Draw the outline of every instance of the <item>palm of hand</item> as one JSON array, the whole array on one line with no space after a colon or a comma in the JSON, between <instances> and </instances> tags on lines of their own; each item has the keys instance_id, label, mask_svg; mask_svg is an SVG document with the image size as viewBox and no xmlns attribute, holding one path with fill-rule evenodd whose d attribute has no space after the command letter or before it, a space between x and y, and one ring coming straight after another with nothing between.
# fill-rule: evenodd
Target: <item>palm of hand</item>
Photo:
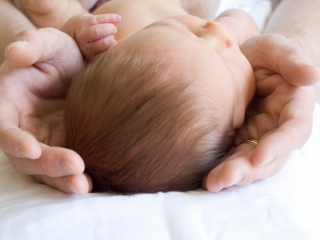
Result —
<instances>
[{"instance_id":1,"label":"palm of hand","mask_svg":"<svg viewBox=\"0 0 320 240\"><path fill-rule=\"evenodd\" d=\"M303 87L294 86L289 83L279 74L263 69L255 72L257 86L256 89L256 95L247 109L245 123L239 131L235 143L236 146L246 139L257 139L261 140L274 132L279 127L284 127L283 124L290 124L290 119L293 119L294 116L298 116L300 110L297 108L297 104L304 99L308 99L307 96L311 94L312 96L312 89Z\"/></svg>"},{"instance_id":2,"label":"palm of hand","mask_svg":"<svg viewBox=\"0 0 320 240\"><path fill-rule=\"evenodd\" d=\"M12 71L13 66L9 66L9 62L2 65L1 70L3 72L7 71L6 76L0 83L2 94L2 103L0 108L2 115L6 117L22 129L33 134L39 141L52 146L65 146L63 122L64 104L66 91L70 83L61 81L60 84L56 84L60 76L59 71L54 67L47 64L45 69L38 65L32 66L26 68L16 69Z\"/></svg>"},{"instance_id":3,"label":"palm of hand","mask_svg":"<svg viewBox=\"0 0 320 240\"><path fill-rule=\"evenodd\" d=\"M65 98L71 79L79 73L84 66L84 62L81 52L73 39L64 33L52 28L44 28L36 31L28 30L17 35L16 40L6 48L6 61L0 66L0 147L7 155L15 169L19 172L33 176L38 182L43 183L67 193L85 194L91 190L92 186L91 180L84 172L84 162L78 154L71 150L64 148L66 142L63 122Z\"/></svg>"},{"instance_id":4,"label":"palm of hand","mask_svg":"<svg viewBox=\"0 0 320 240\"><path fill-rule=\"evenodd\" d=\"M313 87L300 87L315 83L320 75L319 69L307 64L300 64L301 60L307 63L308 60L303 53L290 44L287 40L280 36L272 35L260 36L249 40L242 46L242 50L252 65L255 72L256 82L256 94L252 102L247 109L246 114L245 122L236 134L235 147L226 158L224 162L210 172L204 182L204 186L209 190L215 192L230 186L248 184L254 181L272 176L282 168L291 152L296 149L302 147L307 140L311 132L312 122L312 114L314 106L314 91ZM256 148L248 144L239 144L248 139L255 139L260 141Z\"/></svg>"},{"instance_id":5,"label":"palm of hand","mask_svg":"<svg viewBox=\"0 0 320 240\"><path fill-rule=\"evenodd\" d=\"M36 31L28 30L19 34L14 42L6 48L6 61L0 66L0 148L5 152L13 166L17 171L24 174L33 175L38 182L43 183L67 193L86 194L92 187L90 178L84 174L84 162L78 154L71 150L55 146L65 146L65 137L63 123L65 97L72 78L79 73L84 66L84 62L81 53L74 40L64 33L52 28L44 28Z\"/></svg>"},{"instance_id":6,"label":"palm of hand","mask_svg":"<svg viewBox=\"0 0 320 240\"><path fill-rule=\"evenodd\" d=\"M65 97L72 78L82 69L84 64L82 56L75 42L67 35L57 30L48 28L35 31L30 30L22 32L16 39L24 39L9 46L6 51L6 61L0 66L0 101L0 130L1 136L6 136L9 143L4 143L0 141L3 150L16 156L28 156L32 158L39 157L40 151L37 141L25 132L31 132L39 141L52 146L65 146L65 140L63 126L63 113ZM19 150L27 154L20 154L16 152ZM31 150L36 148L36 152Z\"/></svg>"}]
</instances>

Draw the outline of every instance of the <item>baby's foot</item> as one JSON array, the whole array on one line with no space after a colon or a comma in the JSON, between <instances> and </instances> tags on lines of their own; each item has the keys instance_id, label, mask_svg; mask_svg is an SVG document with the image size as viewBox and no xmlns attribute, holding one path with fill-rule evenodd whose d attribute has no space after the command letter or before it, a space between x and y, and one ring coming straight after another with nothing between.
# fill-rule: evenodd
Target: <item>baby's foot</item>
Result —
<instances>
[{"instance_id":1,"label":"baby's foot","mask_svg":"<svg viewBox=\"0 0 320 240\"><path fill-rule=\"evenodd\" d=\"M21 7L25 13L37 27L52 27L60 29L70 18L85 11L82 5L79 0L42 0L38 1L30 0L18 0Z\"/></svg>"},{"instance_id":2,"label":"baby's foot","mask_svg":"<svg viewBox=\"0 0 320 240\"><path fill-rule=\"evenodd\" d=\"M117 31L117 27L113 23L118 23L121 19L120 15L114 14L103 14L99 15L83 14L75 17L69 21L66 25L70 24L69 29L73 29L73 33L67 30L66 32L72 35L76 41L83 55L88 62L92 61L96 56L105 51L118 44L114 37ZM68 29L68 26L65 27Z\"/></svg>"}]
</instances>

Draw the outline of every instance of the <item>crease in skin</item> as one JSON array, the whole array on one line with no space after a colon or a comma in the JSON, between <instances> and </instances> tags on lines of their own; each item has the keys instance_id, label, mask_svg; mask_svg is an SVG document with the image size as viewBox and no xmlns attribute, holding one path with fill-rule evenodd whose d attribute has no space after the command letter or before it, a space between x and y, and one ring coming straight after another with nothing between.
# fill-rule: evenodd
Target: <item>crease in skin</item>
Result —
<instances>
[{"instance_id":1,"label":"crease in skin","mask_svg":"<svg viewBox=\"0 0 320 240\"><path fill-rule=\"evenodd\" d=\"M242 180L243 180L244 176L241 174L234 176L232 181L229 183L228 183L224 186L222 187L230 187L237 184L238 183Z\"/></svg>"},{"instance_id":2,"label":"crease in skin","mask_svg":"<svg viewBox=\"0 0 320 240\"><path fill-rule=\"evenodd\" d=\"M18 155L15 157L29 158L27 159L35 160L39 157L40 157L41 152L37 154L37 149L30 147L26 148L29 150L24 152L23 147L18 147L15 149L15 153Z\"/></svg>"},{"instance_id":3,"label":"crease in skin","mask_svg":"<svg viewBox=\"0 0 320 240\"><path fill-rule=\"evenodd\" d=\"M1 126L1 130L5 130L8 128L13 128L12 125L12 124L14 125L18 124L18 118L17 114L16 114L17 110L14 105L14 109L16 112L13 112L12 107L12 103L7 103L9 102L3 103L2 101L1 105L2 105L0 109L1 115L2 115L0 121ZM1 90L0 92L0 96L2 94ZM10 97L9 100L10 101L11 101ZM8 127L3 127L6 126Z\"/></svg>"},{"instance_id":4,"label":"crease in skin","mask_svg":"<svg viewBox=\"0 0 320 240\"><path fill-rule=\"evenodd\" d=\"M68 174L72 174L76 173L76 172L73 166L69 162L67 159L60 159L58 162L58 167L62 173Z\"/></svg>"},{"instance_id":5,"label":"crease in skin","mask_svg":"<svg viewBox=\"0 0 320 240\"><path fill-rule=\"evenodd\" d=\"M51 127L50 123L41 121L41 119L37 117L33 117L28 120L30 122L26 126L24 122L20 122L18 127L23 131L35 139L35 140L45 144L48 144L48 146L50 142L51 144L50 139L52 139L52 125Z\"/></svg>"},{"instance_id":6,"label":"crease in skin","mask_svg":"<svg viewBox=\"0 0 320 240\"><path fill-rule=\"evenodd\" d=\"M28 144L33 140L29 139L28 140L30 141L26 141L20 142L20 146L17 147L11 150L8 147L2 150L7 151L12 154L16 156L16 154L21 157L27 158L34 159L34 156L40 156L40 153L37 153L38 151L37 147L25 146ZM0 142L4 142L0 145L6 146L8 142L17 142L17 135L21 135L21 131L19 128L19 131L16 127L12 127L8 127L0 130L1 136L3 136L3 137L0 141ZM29 136L31 136L37 141L33 135L31 133L24 131L25 133L29 133L28 137ZM26 152L25 149L30 149Z\"/></svg>"}]
</instances>

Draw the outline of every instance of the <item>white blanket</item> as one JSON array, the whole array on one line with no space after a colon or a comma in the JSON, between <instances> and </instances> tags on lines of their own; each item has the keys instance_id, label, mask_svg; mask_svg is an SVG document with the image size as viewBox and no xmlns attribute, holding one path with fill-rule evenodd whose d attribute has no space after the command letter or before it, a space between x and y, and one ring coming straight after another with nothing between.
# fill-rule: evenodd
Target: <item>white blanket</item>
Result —
<instances>
[{"instance_id":1,"label":"white blanket","mask_svg":"<svg viewBox=\"0 0 320 240\"><path fill-rule=\"evenodd\" d=\"M215 194L200 190L183 193L177 192L124 196L105 194L89 194L83 197L66 195L49 187L35 183L31 177L22 175L14 171L7 159L2 155L0 162L0 240L67 239L93 239L132 240L157 239L161 240L172 239L176 240L183 239L197 240L216 239L220 240L231 239L262 240L279 239L315 240L320 238L320 150L319 146L320 138L320 106L317 105L314 115L314 125L312 137L303 148L294 152L282 170L274 177L256 182L250 185L233 187Z\"/></svg>"}]
</instances>

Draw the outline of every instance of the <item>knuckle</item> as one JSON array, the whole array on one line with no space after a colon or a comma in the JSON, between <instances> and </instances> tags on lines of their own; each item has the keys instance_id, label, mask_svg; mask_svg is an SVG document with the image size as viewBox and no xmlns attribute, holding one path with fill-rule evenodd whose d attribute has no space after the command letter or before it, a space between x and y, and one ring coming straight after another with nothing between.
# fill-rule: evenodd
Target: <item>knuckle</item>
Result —
<instances>
[{"instance_id":1,"label":"knuckle","mask_svg":"<svg viewBox=\"0 0 320 240\"><path fill-rule=\"evenodd\" d=\"M110 35L115 33L117 30L116 26L112 24L104 24L104 31Z\"/></svg>"},{"instance_id":2,"label":"knuckle","mask_svg":"<svg viewBox=\"0 0 320 240\"><path fill-rule=\"evenodd\" d=\"M78 35L83 34L83 32L86 28L84 22L80 22L76 25L75 30L76 34Z\"/></svg>"},{"instance_id":3,"label":"knuckle","mask_svg":"<svg viewBox=\"0 0 320 240\"><path fill-rule=\"evenodd\" d=\"M285 38L283 35L275 34L267 34L265 35L264 35L262 39L264 40L266 44L272 45L277 44L280 42L284 42L283 41L287 42L286 36Z\"/></svg>"},{"instance_id":4,"label":"knuckle","mask_svg":"<svg viewBox=\"0 0 320 240\"><path fill-rule=\"evenodd\" d=\"M93 32L94 37L98 38L101 37L101 31L99 27L97 26L95 26Z\"/></svg>"},{"instance_id":5,"label":"knuckle","mask_svg":"<svg viewBox=\"0 0 320 240\"><path fill-rule=\"evenodd\" d=\"M99 24L99 17L95 16L90 16L92 17L88 17L88 23L91 27L91 25L95 25Z\"/></svg>"},{"instance_id":6,"label":"knuckle","mask_svg":"<svg viewBox=\"0 0 320 240\"><path fill-rule=\"evenodd\" d=\"M96 24L99 24L103 22L103 19L102 15L96 15L95 20Z\"/></svg>"},{"instance_id":7,"label":"knuckle","mask_svg":"<svg viewBox=\"0 0 320 240\"><path fill-rule=\"evenodd\" d=\"M112 16L111 18L112 14L103 14L101 15L97 15L96 18L97 23L102 24L108 22L110 22L112 18Z\"/></svg>"},{"instance_id":8,"label":"knuckle","mask_svg":"<svg viewBox=\"0 0 320 240\"><path fill-rule=\"evenodd\" d=\"M236 176L236 171L234 171L235 169L233 165L234 164L228 163L226 163L222 171L222 181L225 183L229 183L233 181Z\"/></svg>"},{"instance_id":9,"label":"knuckle","mask_svg":"<svg viewBox=\"0 0 320 240\"><path fill-rule=\"evenodd\" d=\"M80 30L83 30L87 28L85 27L89 24L90 25L92 21L92 17L90 16L86 16L88 15L84 16L83 16L77 24L77 28Z\"/></svg>"},{"instance_id":10,"label":"knuckle","mask_svg":"<svg viewBox=\"0 0 320 240\"><path fill-rule=\"evenodd\" d=\"M47 171L51 168L48 168L47 163L47 162L40 159L38 160L37 161L37 165L39 169L39 171L43 174L41 175L51 176L51 175L50 171Z\"/></svg>"}]
</instances>

